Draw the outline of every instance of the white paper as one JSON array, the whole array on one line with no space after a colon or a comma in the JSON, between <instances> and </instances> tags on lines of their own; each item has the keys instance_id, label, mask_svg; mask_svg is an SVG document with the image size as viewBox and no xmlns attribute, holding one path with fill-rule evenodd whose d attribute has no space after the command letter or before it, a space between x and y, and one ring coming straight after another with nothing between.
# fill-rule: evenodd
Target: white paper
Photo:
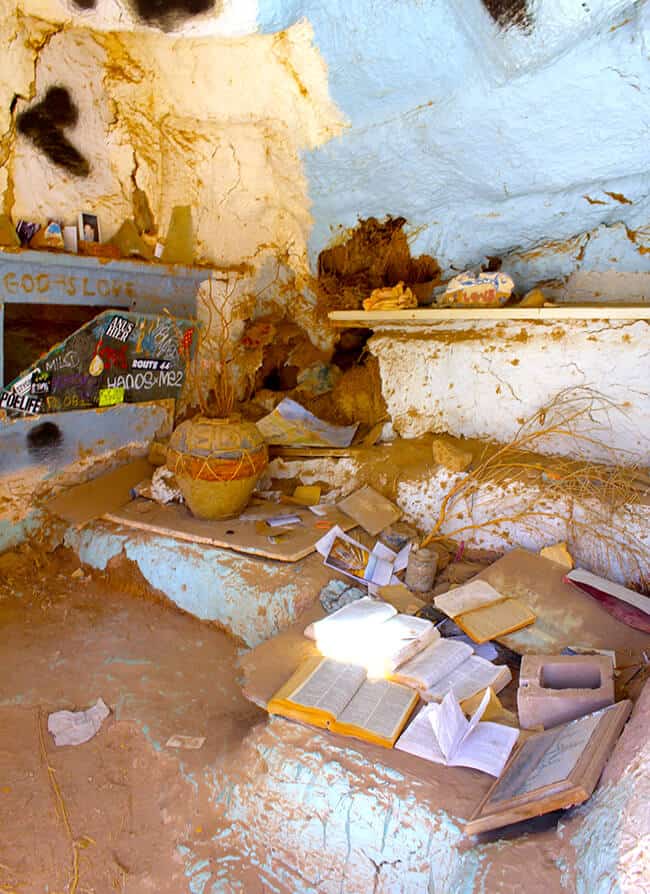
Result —
<instances>
[{"instance_id":1,"label":"white paper","mask_svg":"<svg viewBox=\"0 0 650 894\"><path fill-rule=\"evenodd\" d=\"M489 641L481 644L475 643L467 634L462 634L455 636L445 638L450 641L464 643L472 647L475 654L488 661L492 661L498 657L499 653L496 647Z\"/></svg>"},{"instance_id":2,"label":"white paper","mask_svg":"<svg viewBox=\"0 0 650 894\"><path fill-rule=\"evenodd\" d=\"M324 565L359 582L381 586L390 583L393 573L393 563L395 555L392 551L382 545L380 549L374 548L371 552L362 544L345 534L339 526L335 525L315 544L315 548L324 558ZM333 546L337 538L349 544L363 553L366 558L366 563L362 577L342 567L332 559L331 555ZM387 557L386 549L391 556Z\"/></svg>"},{"instance_id":3,"label":"white paper","mask_svg":"<svg viewBox=\"0 0 650 894\"><path fill-rule=\"evenodd\" d=\"M318 446L345 447L349 446L358 428L358 424L343 427L329 424L315 416L298 403L288 398L284 398L271 413L256 423L267 443L288 446Z\"/></svg>"},{"instance_id":4,"label":"white paper","mask_svg":"<svg viewBox=\"0 0 650 894\"><path fill-rule=\"evenodd\" d=\"M403 614L397 614L373 630L373 636L367 644L364 657L364 663L371 677L385 676L391 673L404 662L419 652L434 639L439 639L440 635L431 622L425 619Z\"/></svg>"},{"instance_id":5,"label":"white paper","mask_svg":"<svg viewBox=\"0 0 650 894\"><path fill-rule=\"evenodd\" d=\"M50 714L48 718L48 731L53 735L56 746L75 745L82 744L90 740L97 732L110 713L109 709L100 697L95 704L85 711L73 712L65 710Z\"/></svg>"},{"instance_id":6,"label":"white paper","mask_svg":"<svg viewBox=\"0 0 650 894\"><path fill-rule=\"evenodd\" d=\"M387 603L367 597L363 597L311 625L305 630L305 634L316 640L317 647L324 656L340 661L363 664L370 644L375 640L377 627L398 613L396 609Z\"/></svg>"},{"instance_id":7,"label":"white paper","mask_svg":"<svg viewBox=\"0 0 650 894\"><path fill-rule=\"evenodd\" d=\"M465 612L494 602L505 598L486 581L474 580L435 598L434 603L435 607L453 619Z\"/></svg>"},{"instance_id":8,"label":"white paper","mask_svg":"<svg viewBox=\"0 0 650 894\"><path fill-rule=\"evenodd\" d=\"M437 640L399 667L394 676L397 681L424 690L428 689L439 681L451 679L459 667L468 661L473 653L473 648L469 645L442 638Z\"/></svg>"},{"instance_id":9,"label":"white paper","mask_svg":"<svg viewBox=\"0 0 650 894\"><path fill-rule=\"evenodd\" d=\"M292 514L290 515L279 515L267 518L266 523L270 528L300 524L302 521L301 516Z\"/></svg>"}]
</instances>

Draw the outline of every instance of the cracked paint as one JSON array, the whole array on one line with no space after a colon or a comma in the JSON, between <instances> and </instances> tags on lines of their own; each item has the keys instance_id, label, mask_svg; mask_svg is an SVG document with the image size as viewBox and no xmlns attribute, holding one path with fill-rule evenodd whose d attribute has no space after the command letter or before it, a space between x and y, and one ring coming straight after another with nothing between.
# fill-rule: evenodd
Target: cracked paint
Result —
<instances>
[{"instance_id":1,"label":"cracked paint","mask_svg":"<svg viewBox=\"0 0 650 894\"><path fill-rule=\"evenodd\" d=\"M561 326L538 321L528 326L522 339L520 322L512 321L503 324L450 322L443 327L432 324L420 333L378 332L368 343L380 366L383 394L394 430L403 437L415 438L429 431L449 433L459 437L482 438L507 443L516 436L519 426L566 388L589 387L609 400L611 406L588 420L583 434L603 444L568 439L539 448L544 452L625 465L646 464L650 412L650 390L645 357L649 327L646 321L613 322L567 321ZM409 380L409 390L400 386Z\"/></svg>"}]
</instances>

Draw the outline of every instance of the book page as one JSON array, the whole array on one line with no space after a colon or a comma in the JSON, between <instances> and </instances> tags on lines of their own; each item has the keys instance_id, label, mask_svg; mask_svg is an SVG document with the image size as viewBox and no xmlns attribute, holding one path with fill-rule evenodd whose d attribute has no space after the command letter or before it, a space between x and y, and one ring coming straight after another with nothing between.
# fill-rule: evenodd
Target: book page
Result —
<instances>
[{"instance_id":1,"label":"book page","mask_svg":"<svg viewBox=\"0 0 650 894\"><path fill-rule=\"evenodd\" d=\"M339 663L325 658L304 682L292 693L288 696L289 700L296 704L330 713L336 718L342 713L345 707L363 683L366 676L365 669L355 665Z\"/></svg>"},{"instance_id":2,"label":"book page","mask_svg":"<svg viewBox=\"0 0 650 894\"><path fill-rule=\"evenodd\" d=\"M454 618L463 613L487 604L503 599L503 595L486 582L481 580L474 580L437 597L433 600L435 607L442 611L450 617Z\"/></svg>"},{"instance_id":3,"label":"book page","mask_svg":"<svg viewBox=\"0 0 650 894\"><path fill-rule=\"evenodd\" d=\"M370 654L364 663L370 675L384 676L392 672L409 657L416 654L430 641L439 639L439 634L430 620L403 614L398 614L373 629L373 639L370 645Z\"/></svg>"},{"instance_id":4,"label":"book page","mask_svg":"<svg viewBox=\"0 0 650 894\"><path fill-rule=\"evenodd\" d=\"M397 610L387 603L367 597L363 597L343 607L330 615L315 622L312 626L315 638L349 632L356 632L369 629L371 625L381 624L397 614Z\"/></svg>"},{"instance_id":5,"label":"book page","mask_svg":"<svg viewBox=\"0 0 650 894\"><path fill-rule=\"evenodd\" d=\"M438 639L400 667L392 676L396 681L422 689L427 689L442 679L446 679L473 655L473 648L467 644L442 638ZM447 691L448 686L443 693Z\"/></svg>"},{"instance_id":6,"label":"book page","mask_svg":"<svg viewBox=\"0 0 650 894\"><path fill-rule=\"evenodd\" d=\"M479 770L495 777L500 776L506 763L519 736L519 730L496 723L483 721L477 723L475 727L467 734L450 762L451 766L465 766Z\"/></svg>"},{"instance_id":7,"label":"book page","mask_svg":"<svg viewBox=\"0 0 650 894\"><path fill-rule=\"evenodd\" d=\"M426 701L441 701L450 690L458 701L463 701L480 691L494 685L501 676L507 682L512 678L508 667L495 665L473 654L468 659L446 676L440 679L428 687L422 694L422 698Z\"/></svg>"},{"instance_id":8,"label":"book page","mask_svg":"<svg viewBox=\"0 0 650 894\"><path fill-rule=\"evenodd\" d=\"M562 782L568 777L585 749L603 714L608 709L604 709L532 737L526 741L506 774L494 790L490 798L490 802L498 802L530 793L542 787Z\"/></svg>"},{"instance_id":9,"label":"book page","mask_svg":"<svg viewBox=\"0 0 650 894\"><path fill-rule=\"evenodd\" d=\"M422 709L406 728L395 744L394 748L427 760L446 765L447 761L439 746L431 726L430 719L431 712L438 707L433 705L428 705Z\"/></svg>"},{"instance_id":10,"label":"book page","mask_svg":"<svg viewBox=\"0 0 650 894\"><path fill-rule=\"evenodd\" d=\"M469 724L464 715L457 700L452 693L447 693L441 704L432 706L429 718L431 727L441 751L445 757L447 763L452 762L456 756L457 751L469 728Z\"/></svg>"},{"instance_id":11,"label":"book page","mask_svg":"<svg viewBox=\"0 0 650 894\"><path fill-rule=\"evenodd\" d=\"M386 680L366 680L337 719L337 723L354 726L368 731L380 737L391 740L396 735L413 703L413 691L407 688Z\"/></svg>"},{"instance_id":12,"label":"book page","mask_svg":"<svg viewBox=\"0 0 650 894\"><path fill-rule=\"evenodd\" d=\"M456 623L474 640L478 642L484 642L533 623L536 617L526 604L517 599L509 598L456 616Z\"/></svg>"}]
</instances>

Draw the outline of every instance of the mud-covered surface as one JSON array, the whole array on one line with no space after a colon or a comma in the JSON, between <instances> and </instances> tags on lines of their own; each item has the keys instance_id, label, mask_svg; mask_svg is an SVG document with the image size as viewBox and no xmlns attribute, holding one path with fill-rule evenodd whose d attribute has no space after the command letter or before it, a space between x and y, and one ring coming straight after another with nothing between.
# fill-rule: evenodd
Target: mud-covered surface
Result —
<instances>
[{"instance_id":1,"label":"mud-covered surface","mask_svg":"<svg viewBox=\"0 0 650 894\"><path fill-rule=\"evenodd\" d=\"M389 218L382 222L373 217L361 220L355 228L349 230L332 246L322 251L319 256L317 285L319 296L328 306L328 310L349 309L358 309L374 289L393 286L401 282L411 287L422 304L430 299L432 288L440 282L440 268L436 260L427 254L412 259L408 240L403 228L407 221L403 217Z\"/></svg>"},{"instance_id":2,"label":"mud-covered surface","mask_svg":"<svg viewBox=\"0 0 650 894\"><path fill-rule=\"evenodd\" d=\"M218 828L219 816L189 780L211 766L216 774L237 763L237 752L247 732L265 716L243 699L236 681L236 646L225 634L146 594L146 587L134 578L128 592L121 592L102 576L71 576L79 566L75 557L62 550L49 557L29 549L0 556L0 809L0 890L21 892L69 891L74 878L73 840L78 849L78 891L176 894L188 888L178 848L201 836L202 827ZM54 710L86 708L101 696L113 711L95 738L81 746L56 748L47 730L47 714ZM207 737L199 751L175 751L164 746L173 733ZM52 766L73 835L69 838L46 766ZM40 728L48 762L42 752Z\"/></svg>"}]
</instances>

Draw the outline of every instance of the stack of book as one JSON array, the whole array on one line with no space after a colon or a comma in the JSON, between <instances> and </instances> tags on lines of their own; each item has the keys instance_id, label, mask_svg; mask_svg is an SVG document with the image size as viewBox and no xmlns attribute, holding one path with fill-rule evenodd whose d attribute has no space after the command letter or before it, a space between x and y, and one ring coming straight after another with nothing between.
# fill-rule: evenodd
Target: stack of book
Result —
<instances>
[{"instance_id":1,"label":"stack of book","mask_svg":"<svg viewBox=\"0 0 650 894\"><path fill-rule=\"evenodd\" d=\"M420 699L439 703L450 691L459 702L489 688L498 691L510 681L511 675L507 666L497 666L474 654L471 645L442 639L431 621L400 613L388 603L365 597L308 626L304 634L314 640L322 657L306 661L268 703L268 711L392 748Z\"/></svg>"}]
</instances>

